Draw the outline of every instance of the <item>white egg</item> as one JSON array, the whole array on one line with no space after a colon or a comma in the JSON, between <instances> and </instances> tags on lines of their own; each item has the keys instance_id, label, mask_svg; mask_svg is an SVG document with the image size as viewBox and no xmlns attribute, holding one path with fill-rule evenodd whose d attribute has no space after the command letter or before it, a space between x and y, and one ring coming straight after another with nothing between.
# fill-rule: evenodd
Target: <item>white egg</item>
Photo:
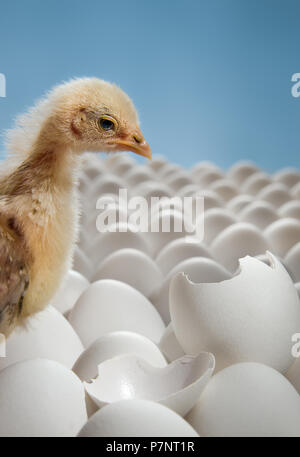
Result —
<instances>
[{"instance_id":1,"label":"white egg","mask_svg":"<svg viewBox=\"0 0 300 457\"><path fill-rule=\"evenodd\" d=\"M251 175L258 172L259 171L258 167L250 162L239 162L232 166L228 172L228 178L232 180L235 184L239 186Z\"/></svg>"},{"instance_id":2,"label":"white egg","mask_svg":"<svg viewBox=\"0 0 300 457\"><path fill-rule=\"evenodd\" d=\"M278 212L281 217L290 218L300 219L300 202L296 200L291 200L283 205L279 208Z\"/></svg>"},{"instance_id":3,"label":"white egg","mask_svg":"<svg viewBox=\"0 0 300 457\"><path fill-rule=\"evenodd\" d=\"M166 178L166 182L168 186L172 188L175 192L177 192L184 187L184 186L193 184L193 181L190 175L186 172L182 171L178 171L178 173L172 175Z\"/></svg>"},{"instance_id":4,"label":"white egg","mask_svg":"<svg viewBox=\"0 0 300 457\"><path fill-rule=\"evenodd\" d=\"M90 189L90 196L96 198L102 197L101 196L101 195L110 193L113 194L119 194L119 190L127 187L124 181L118 177L111 174L105 174L104 176L100 176L93 184Z\"/></svg>"},{"instance_id":5,"label":"white egg","mask_svg":"<svg viewBox=\"0 0 300 457\"><path fill-rule=\"evenodd\" d=\"M91 263L89 259L85 253L80 249L76 246L75 251L73 257L73 262L72 266L73 270L77 271L82 274L82 275L88 279L90 279L89 278L91 274Z\"/></svg>"},{"instance_id":6,"label":"white egg","mask_svg":"<svg viewBox=\"0 0 300 457\"><path fill-rule=\"evenodd\" d=\"M156 258L156 262L162 272L166 275L172 269L181 262L191 257L202 257L211 258L211 254L207 248L195 238L184 237L172 241L166 245L164 247L158 254Z\"/></svg>"},{"instance_id":7,"label":"white egg","mask_svg":"<svg viewBox=\"0 0 300 457\"><path fill-rule=\"evenodd\" d=\"M136 228L132 224L122 223L115 225L114 231L109 231L99 234L99 236L91 245L89 249L88 254L95 264L99 264L109 255L118 250L126 248L131 248L139 250L149 255L150 249L143 233L136 231Z\"/></svg>"},{"instance_id":8,"label":"white egg","mask_svg":"<svg viewBox=\"0 0 300 457\"><path fill-rule=\"evenodd\" d=\"M198 437L198 435L192 427L179 415L170 409L160 404L146 400L124 400L106 406L95 413L84 426L78 435L80 437L182 437Z\"/></svg>"},{"instance_id":9,"label":"white egg","mask_svg":"<svg viewBox=\"0 0 300 457\"><path fill-rule=\"evenodd\" d=\"M215 239L218 234L231 225L237 222L234 216L228 210L221 208L212 208L205 211L203 215L200 219L200 221L203 225L204 229L204 237L203 242L208 245Z\"/></svg>"},{"instance_id":10,"label":"white egg","mask_svg":"<svg viewBox=\"0 0 300 457\"><path fill-rule=\"evenodd\" d=\"M299 297L300 299L300 282L299 282L295 284L295 287L298 292Z\"/></svg>"},{"instance_id":11,"label":"white egg","mask_svg":"<svg viewBox=\"0 0 300 457\"><path fill-rule=\"evenodd\" d=\"M272 182L271 178L266 174L262 172L258 172L249 176L241 186L243 193L253 195L257 195L261 189L262 189L268 185Z\"/></svg>"},{"instance_id":12,"label":"white egg","mask_svg":"<svg viewBox=\"0 0 300 457\"><path fill-rule=\"evenodd\" d=\"M138 185L139 184L148 180L155 180L155 178L153 172L147 168L143 166L139 166L141 167L136 167L132 168L126 173L125 177L126 181L130 187L133 187Z\"/></svg>"},{"instance_id":13,"label":"white egg","mask_svg":"<svg viewBox=\"0 0 300 457\"><path fill-rule=\"evenodd\" d=\"M292 195L294 199L300 199L300 181L299 183L294 185L291 190L291 195Z\"/></svg>"},{"instance_id":14,"label":"white egg","mask_svg":"<svg viewBox=\"0 0 300 457\"><path fill-rule=\"evenodd\" d=\"M200 191L199 191L195 194L199 197L203 197L204 199L204 206L205 210L207 210L211 208L218 208L223 206L223 203L221 199L216 192L213 191L209 189L205 189Z\"/></svg>"},{"instance_id":15,"label":"white egg","mask_svg":"<svg viewBox=\"0 0 300 457\"><path fill-rule=\"evenodd\" d=\"M215 192L216 192L223 201L227 202L231 200L238 195L239 191L233 183L226 179L221 179L214 182L210 185L210 189Z\"/></svg>"},{"instance_id":16,"label":"white egg","mask_svg":"<svg viewBox=\"0 0 300 457\"><path fill-rule=\"evenodd\" d=\"M137 186L132 190L135 196L143 197L149 202L151 201L151 197L171 197L173 193L172 189L168 186L165 184L161 182L147 181L148 182L143 182Z\"/></svg>"},{"instance_id":17,"label":"white egg","mask_svg":"<svg viewBox=\"0 0 300 457\"><path fill-rule=\"evenodd\" d=\"M207 161L203 161L196 164L195 164L191 170L191 172L192 176L198 178L204 173L210 171L217 171L221 173L221 171L214 163Z\"/></svg>"},{"instance_id":18,"label":"white egg","mask_svg":"<svg viewBox=\"0 0 300 457\"><path fill-rule=\"evenodd\" d=\"M153 159L149 162L147 162L147 166L148 168L157 172L163 169L167 166L169 165L169 163L165 157L161 155L155 155L151 158Z\"/></svg>"},{"instance_id":19,"label":"white egg","mask_svg":"<svg viewBox=\"0 0 300 457\"><path fill-rule=\"evenodd\" d=\"M256 363L240 363L226 368L218 373L210 380L199 401L186 418L201 436L212 437L267 437L300 436L300 396L286 378L275 370L268 366Z\"/></svg>"},{"instance_id":20,"label":"white egg","mask_svg":"<svg viewBox=\"0 0 300 457\"><path fill-rule=\"evenodd\" d=\"M195 176L195 180L199 185L201 189L203 189L208 188L212 183L222 179L224 178L224 174L221 171L217 170L208 170L201 173L201 174L197 179Z\"/></svg>"},{"instance_id":21,"label":"white egg","mask_svg":"<svg viewBox=\"0 0 300 457\"><path fill-rule=\"evenodd\" d=\"M239 214L241 210L249 204L253 202L253 197L249 195L245 194L240 194L228 202L226 206L228 210L229 210L236 214Z\"/></svg>"},{"instance_id":22,"label":"white egg","mask_svg":"<svg viewBox=\"0 0 300 457\"><path fill-rule=\"evenodd\" d=\"M186 185L179 190L176 195L177 195L182 198L184 197L191 196L198 192L199 188L196 184L188 184L190 185Z\"/></svg>"},{"instance_id":23,"label":"white egg","mask_svg":"<svg viewBox=\"0 0 300 457\"><path fill-rule=\"evenodd\" d=\"M285 257L285 263L294 281L296 282L300 281L300 241L292 247L287 253Z\"/></svg>"},{"instance_id":24,"label":"white egg","mask_svg":"<svg viewBox=\"0 0 300 457\"><path fill-rule=\"evenodd\" d=\"M278 208L284 204L290 201L292 197L288 190L286 186L280 183L271 183L265 187L258 193L257 198L268 202L276 208Z\"/></svg>"},{"instance_id":25,"label":"white egg","mask_svg":"<svg viewBox=\"0 0 300 457\"><path fill-rule=\"evenodd\" d=\"M171 321L165 330L164 334L163 334L158 346L169 362L171 362L181 357L185 354L178 341L174 332L173 327Z\"/></svg>"},{"instance_id":26,"label":"white egg","mask_svg":"<svg viewBox=\"0 0 300 457\"><path fill-rule=\"evenodd\" d=\"M7 339L6 344L6 358L0 358L0 371L8 366L20 361L37 358L43 358L57 361L69 368L71 368L83 350L83 346L78 336L64 316L52 306L48 306L47 308L29 318L26 322L25 326L16 328Z\"/></svg>"},{"instance_id":27,"label":"white egg","mask_svg":"<svg viewBox=\"0 0 300 457\"><path fill-rule=\"evenodd\" d=\"M60 289L52 299L51 301L52 305L62 313L66 313L71 310L77 300L83 291L89 286L89 282L83 275L76 271L70 270L67 274L62 285Z\"/></svg>"},{"instance_id":28,"label":"white egg","mask_svg":"<svg viewBox=\"0 0 300 457\"><path fill-rule=\"evenodd\" d=\"M214 369L215 364L214 355L207 353L202 353L195 357L191 356L184 356L171 363L167 366L162 368L154 367L144 360L134 355L125 355L113 358L104 362L98 366L98 376L90 382L84 382L85 389L94 402L101 408L107 404L122 400L141 399L156 401L170 408L182 416L186 415L196 403L212 374Z\"/></svg>"},{"instance_id":29,"label":"white egg","mask_svg":"<svg viewBox=\"0 0 300 457\"><path fill-rule=\"evenodd\" d=\"M284 218L277 221L268 226L264 232L265 239L268 239L270 246L274 253L282 257L284 257L292 247L300 241L300 221L292 218Z\"/></svg>"},{"instance_id":30,"label":"white egg","mask_svg":"<svg viewBox=\"0 0 300 457\"><path fill-rule=\"evenodd\" d=\"M155 308L142 294L127 284L114 280L100 280L90 285L83 293L69 314L69 321L81 339L86 348L99 337L107 333L115 331L124 330L136 332L146 336L155 342L159 342L165 328L162 320Z\"/></svg>"},{"instance_id":31,"label":"white egg","mask_svg":"<svg viewBox=\"0 0 300 457\"><path fill-rule=\"evenodd\" d=\"M53 360L36 359L15 364L0 372L0 437L54 437L75 436L87 420L84 389L80 380L74 373Z\"/></svg>"},{"instance_id":32,"label":"white egg","mask_svg":"<svg viewBox=\"0 0 300 457\"><path fill-rule=\"evenodd\" d=\"M195 284L182 273L174 277L170 285L170 312L175 335L186 354L196 354L202 351L212 352L216 358L216 366L218 370L233 363L248 361L254 361L264 363L284 372L293 363L293 357L291 353L291 336L300 329L300 310L297 292L291 279L284 267L272 254L268 253L272 266L270 267L256 259L248 256L240 260L240 273L231 279L216 284L210 283Z\"/></svg>"},{"instance_id":33,"label":"white egg","mask_svg":"<svg viewBox=\"0 0 300 457\"><path fill-rule=\"evenodd\" d=\"M88 381L91 379L96 377L98 372L98 365L103 362L114 357L124 354L133 354L144 359L152 365L159 367L163 367L167 365L166 361L159 348L149 339L142 335L136 333L124 331L119 331L106 334L96 340L82 353L73 366L73 370L81 380Z\"/></svg>"},{"instance_id":34,"label":"white egg","mask_svg":"<svg viewBox=\"0 0 300 457\"><path fill-rule=\"evenodd\" d=\"M210 282L217 282L231 277L230 273L223 267L213 260L203 257L191 257L179 263L169 272L161 286L161 287L150 296L150 300L159 312L165 323L168 325L170 321L169 298L169 289L170 283L174 276L179 272L183 272L189 275L190 278L195 281Z\"/></svg>"},{"instance_id":35,"label":"white egg","mask_svg":"<svg viewBox=\"0 0 300 457\"><path fill-rule=\"evenodd\" d=\"M282 170L281 170L274 175L274 180L280 182L284 184L289 188L291 188L295 185L300 182L300 175L299 170L298 170L294 168L286 168Z\"/></svg>"},{"instance_id":36,"label":"white egg","mask_svg":"<svg viewBox=\"0 0 300 457\"><path fill-rule=\"evenodd\" d=\"M278 215L274 207L269 203L264 201L256 200L245 207L240 211L239 215L239 219L244 222L252 223L254 225L258 228L263 230L269 225L278 219Z\"/></svg>"},{"instance_id":37,"label":"white egg","mask_svg":"<svg viewBox=\"0 0 300 457\"><path fill-rule=\"evenodd\" d=\"M264 237L258 229L254 226L252 224L239 222L228 227L219 234L211 244L211 251L215 259L231 272L234 273L238 267L238 259L246 255L250 255L254 256L262 254L269 248L268 237Z\"/></svg>"},{"instance_id":38,"label":"white egg","mask_svg":"<svg viewBox=\"0 0 300 457\"><path fill-rule=\"evenodd\" d=\"M121 249L106 257L103 262L99 265L94 274L92 281L103 279L113 279L127 283L139 291L146 296L148 296L161 285L163 279L163 275L155 262L143 252L135 249Z\"/></svg>"}]
</instances>

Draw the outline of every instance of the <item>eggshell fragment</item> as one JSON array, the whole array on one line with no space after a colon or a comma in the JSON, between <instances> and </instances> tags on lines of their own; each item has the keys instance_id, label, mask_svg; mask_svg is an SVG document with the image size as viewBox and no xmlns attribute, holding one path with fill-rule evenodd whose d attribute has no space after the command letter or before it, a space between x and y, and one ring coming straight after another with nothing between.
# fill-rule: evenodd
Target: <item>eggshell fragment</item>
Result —
<instances>
[{"instance_id":1,"label":"eggshell fragment","mask_svg":"<svg viewBox=\"0 0 300 457\"><path fill-rule=\"evenodd\" d=\"M255 256L264 253L269 246L267 239L269 238L263 236L259 230L254 226L252 224L239 222L228 227L217 236L211 245L211 249L215 259L231 272L234 273L238 267L238 259L246 255L250 255Z\"/></svg>"},{"instance_id":2,"label":"eggshell fragment","mask_svg":"<svg viewBox=\"0 0 300 457\"><path fill-rule=\"evenodd\" d=\"M274 222L264 231L264 235L269 241L272 250L279 256L284 257L291 248L300 241L300 221L290 218L285 218Z\"/></svg>"},{"instance_id":3,"label":"eggshell fragment","mask_svg":"<svg viewBox=\"0 0 300 457\"><path fill-rule=\"evenodd\" d=\"M190 278L195 281L211 282L215 282L230 278L230 273L223 267L216 262L214 260L202 257L192 257L181 262L169 272L161 286L161 287L150 296L151 301L159 312L166 324L169 324L170 320L169 301L169 288L172 278L179 272L183 272L189 275Z\"/></svg>"},{"instance_id":4,"label":"eggshell fragment","mask_svg":"<svg viewBox=\"0 0 300 457\"><path fill-rule=\"evenodd\" d=\"M240 363L226 368L218 373L211 379L196 405L188 415L186 419L202 436L215 437L271 437L300 436L300 396L286 378L275 370L268 366L256 363Z\"/></svg>"},{"instance_id":5,"label":"eggshell fragment","mask_svg":"<svg viewBox=\"0 0 300 457\"><path fill-rule=\"evenodd\" d=\"M144 360L133 355L125 355L108 360L98 366L98 377L89 383L84 382L85 389L93 400L100 408L108 403L111 403L125 399L143 399L156 401L172 409L182 416L185 416L195 404L201 393L205 387L213 372L215 363L213 355L208 353L201 353L197 357L185 356L162 368L154 367Z\"/></svg>"},{"instance_id":6,"label":"eggshell fragment","mask_svg":"<svg viewBox=\"0 0 300 457\"><path fill-rule=\"evenodd\" d=\"M191 281L182 273L174 277L170 285L170 311L174 331L180 345L187 354L196 354L202 351L210 351L215 355L217 371L231 364L246 361L254 361L264 363L284 372L293 362L293 357L291 353L291 336L300 329L300 310L297 292L291 279L284 267L272 254L268 253L272 266L270 267L256 259L248 256L240 260L240 273L231 279L215 284L210 283L196 284Z\"/></svg>"},{"instance_id":7,"label":"eggshell fragment","mask_svg":"<svg viewBox=\"0 0 300 457\"><path fill-rule=\"evenodd\" d=\"M191 257L202 257L211 258L211 255L208 249L200 242L196 238L184 237L172 241L166 245L164 247L158 254L156 258L156 262L162 272L166 275L172 269L181 262Z\"/></svg>"},{"instance_id":8,"label":"eggshell fragment","mask_svg":"<svg viewBox=\"0 0 300 457\"><path fill-rule=\"evenodd\" d=\"M180 416L168 408L160 404L151 401L143 400L124 400L106 406L95 413L84 426L78 434L79 437L181 437L197 437L199 436L191 426Z\"/></svg>"},{"instance_id":9,"label":"eggshell fragment","mask_svg":"<svg viewBox=\"0 0 300 457\"><path fill-rule=\"evenodd\" d=\"M69 314L69 320L71 324L80 337L85 347L87 347L99 337L110 332L122 330L137 332L151 339L155 342L159 342L165 328L162 320L158 313L151 303L139 292L127 284L114 280L101 280L93 283L89 287L81 296Z\"/></svg>"},{"instance_id":10,"label":"eggshell fragment","mask_svg":"<svg viewBox=\"0 0 300 457\"><path fill-rule=\"evenodd\" d=\"M53 306L62 313L65 313L71 310L77 300L83 291L89 286L89 282L83 275L76 271L70 270L67 274L63 283L60 289L52 299L51 301Z\"/></svg>"},{"instance_id":11,"label":"eggshell fragment","mask_svg":"<svg viewBox=\"0 0 300 457\"><path fill-rule=\"evenodd\" d=\"M104 279L113 279L127 283L139 291L146 296L149 296L154 290L160 286L163 280L163 276L160 270L154 261L144 253L135 249L121 249L106 257L102 263L97 268L93 277L93 281Z\"/></svg>"},{"instance_id":12,"label":"eggshell fragment","mask_svg":"<svg viewBox=\"0 0 300 457\"><path fill-rule=\"evenodd\" d=\"M70 437L75 436L87 420L84 389L81 382L75 374L55 361L39 359L35 359L15 364L0 372L0 437Z\"/></svg>"},{"instance_id":13,"label":"eggshell fragment","mask_svg":"<svg viewBox=\"0 0 300 457\"><path fill-rule=\"evenodd\" d=\"M98 365L103 362L114 357L124 354L133 354L138 357L142 358L154 366L163 367L167 365L166 360L157 346L149 339L142 335L136 333L124 331L119 331L106 334L96 340L82 353L73 366L73 370L81 380L88 381L91 379L96 377L98 372Z\"/></svg>"},{"instance_id":14,"label":"eggshell fragment","mask_svg":"<svg viewBox=\"0 0 300 457\"><path fill-rule=\"evenodd\" d=\"M34 315L28 319L24 327L17 327L8 338L6 342L6 357L0 358L0 371L8 366L20 361L37 358L43 358L58 361L70 369L83 350L83 346L78 336L64 316L52 306L48 306L46 309Z\"/></svg>"}]
</instances>

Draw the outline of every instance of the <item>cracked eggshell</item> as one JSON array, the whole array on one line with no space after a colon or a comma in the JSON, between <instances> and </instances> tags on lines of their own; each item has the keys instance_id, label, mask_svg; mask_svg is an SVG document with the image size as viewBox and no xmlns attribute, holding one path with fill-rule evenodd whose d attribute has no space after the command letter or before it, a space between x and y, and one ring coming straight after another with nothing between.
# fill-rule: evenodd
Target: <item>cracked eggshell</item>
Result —
<instances>
[{"instance_id":1,"label":"cracked eggshell","mask_svg":"<svg viewBox=\"0 0 300 457\"><path fill-rule=\"evenodd\" d=\"M300 242L300 221L292 218L284 218L274 222L264 231L264 235L269 241L272 250L279 256L283 258L294 245Z\"/></svg>"},{"instance_id":2,"label":"cracked eggshell","mask_svg":"<svg viewBox=\"0 0 300 457\"><path fill-rule=\"evenodd\" d=\"M87 420L84 388L78 377L72 372L55 361L39 359L16 363L0 372L0 436L5 437L11 436L26 437L60 437L75 436Z\"/></svg>"},{"instance_id":3,"label":"cracked eggshell","mask_svg":"<svg viewBox=\"0 0 300 457\"><path fill-rule=\"evenodd\" d=\"M270 367L259 363L240 363L228 367L216 374L209 382L198 402L185 419L196 429L201 436L212 437L269 437L300 436L300 397L294 388L282 374Z\"/></svg>"},{"instance_id":4,"label":"cracked eggshell","mask_svg":"<svg viewBox=\"0 0 300 457\"><path fill-rule=\"evenodd\" d=\"M174 332L173 327L171 321L165 330L165 331L158 345L163 354L164 354L169 362L171 362L185 355L185 354L178 341Z\"/></svg>"},{"instance_id":5,"label":"cracked eggshell","mask_svg":"<svg viewBox=\"0 0 300 457\"><path fill-rule=\"evenodd\" d=\"M119 331L106 334L96 340L82 353L73 366L73 370L81 380L86 381L96 377L98 372L98 365L103 362L114 357L126 354L132 354L145 360L154 366L163 367L167 365L167 363L159 348L149 339L142 335L136 333L124 331Z\"/></svg>"},{"instance_id":6,"label":"cracked eggshell","mask_svg":"<svg viewBox=\"0 0 300 457\"><path fill-rule=\"evenodd\" d=\"M85 389L95 403L101 408L107 404L122 400L141 399L156 401L170 408L182 416L185 416L195 404L210 378L213 372L215 364L214 355L207 353L202 353L195 357L186 355L179 359L162 368L154 367L144 360L133 355L125 355L108 360L98 366L98 377L89 383L84 382Z\"/></svg>"},{"instance_id":7,"label":"cracked eggshell","mask_svg":"<svg viewBox=\"0 0 300 457\"><path fill-rule=\"evenodd\" d=\"M174 240L169 243L161 250L156 258L156 263L163 273L165 275L169 273L173 268L181 262L191 257L202 257L211 258L211 255L208 249L195 238L184 237Z\"/></svg>"},{"instance_id":8,"label":"cracked eggshell","mask_svg":"<svg viewBox=\"0 0 300 457\"><path fill-rule=\"evenodd\" d=\"M256 200L248 205L240 211L239 215L239 219L244 222L250 223L254 225L259 229L263 230L269 225L278 219L278 215L274 207L270 203L263 201L258 201Z\"/></svg>"},{"instance_id":9,"label":"cracked eggshell","mask_svg":"<svg viewBox=\"0 0 300 457\"><path fill-rule=\"evenodd\" d=\"M250 255L254 256L262 254L269 248L267 237L264 237L256 227L248 223L239 222L228 227L218 235L211 245L211 249L215 259L231 272L234 273L238 267L238 259L246 255Z\"/></svg>"},{"instance_id":10,"label":"cracked eggshell","mask_svg":"<svg viewBox=\"0 0 300 457\"><path fill-rule=\"evenodd\" d=\"M100 336L115 331L132 331L143 335L151 339L155 342L159 342L165 328L162 320L154 306L138 291L127 284L114 280L101 280L93 283L83 293L69 314L69 320L71 324L80 337L85 347L87 347Z\"/></svg>"},{"instance_id":11,"label":"cracked eggshell","mask_svg":"<svg viewBox=\"0 0 300 457\"><path fill-rule=\"evenodd\" d=\"M11 334L6 341L6 357L0 359L0 370L17 362L30 359L41 358L50 359L59 362L70 369L83 350L83 346L77 334L64 316L52 306L48 306L47 308L31 317L27 321L25 327L17 327Z\"/></svg>"},{"instance_id":12,"label":"cracked eggshell","mask_svg":"<svg viewBox=\"0 0 300 457\"><path fill-rule=\"evenodd\" d=\"M196 354L202 351L210 351L215 355L217 370L237 362L252 361L264 363L284 372L293 362L293 357L291 353L291 336L300 329L300 310L297 292L289 275L277 258L268 253L272 267L254 258L248 256L240 260L240 273L229 280L217 283L203 283L196 284L191 281L182 273L174 277L170 285L170 312L175 335L186 354Z\"/></svg>"},{"instance_id":13,"label":"cracked eggshell","mask_svg":"<svg viewBox=\"0 0 300 457\"><path fill-rule=\"evenodd\" d=\"M160 288L151 295L150 299L151 301L158 311L166 324L169 324L170 320L169 301L169 288L172 278L179 272L183 272L189 275L190 278L195 281L212 282L222 281L231 277L230 273L223 267L216 262L214 260L202 257L192 257L181 262L172 269L166 277Z\"/></svg>"},{"instance_id":14,"label":"cracked eggshell","mask_svg":"<svg viewBox=\"0 0 300 457\"><path fill-rule=\"evenodd\" d=\"M81 294L90 284L88 280L80 273L74 270L70 270L67 274L62 285L60 289L52 299L51 302L54 307L63 314L69 312L72 308Z\"/></svg>"},{"instance_id":15,"label":"cracked eggshell","mask_svg":"<svg viewBox=\"0 0 300 457\"><path fill-rule=\"evenodd\" d=\"M121 249L106 257L96 270L92 280L92 282L103 279L113 279L127 283L146 296L149 296L154 290L160 286L163 280L163 276L162 273L155 262L143 252L135 249Z\"/></svg>"},{"instance_id":16,"label":"cracked eggshell","mask_svg":"<svg viewBox=\"0 0 300 457\"><path fill-rule=\"evenodd\" d=\"M78 435L80 437L154 437L197 437L199 436L193 428L179 415L170 409L158 403L146 400L124 400L106 406L95 413L84 426Z\"/></svg>"}]
</instances>

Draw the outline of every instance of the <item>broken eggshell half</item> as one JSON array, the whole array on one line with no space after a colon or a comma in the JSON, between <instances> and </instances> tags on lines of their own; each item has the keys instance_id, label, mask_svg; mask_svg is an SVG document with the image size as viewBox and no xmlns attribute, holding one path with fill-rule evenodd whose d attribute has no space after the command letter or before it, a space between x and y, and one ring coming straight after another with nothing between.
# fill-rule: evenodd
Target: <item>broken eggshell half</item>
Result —
<instances>
[{"instance_id":1,"label":"broken eggshell half","mask_svg":"<svg viewBox=\"0 0 300 457\"><path fill-rule=\"evenodd\" d=\"M288 273L276 257L267 251L271 267L255 258L248 256L240 260L240 272L231 279L216 283L209 283L197 284L189 280L182 272L174 277L170 285L170 310L173 327L177 339L185 353L195 355L202 351L208 351L213 352L216 358L216 368L219 370L234 363L251 361L263 363L283 372L293 363L293 357L291 353L291 337L300 329L300 308L296 289Z\"/></svg>"},{"instance_id":2,"label":"broken eggshell half","mask_svg":"<svg viewBox=\"0 0 300 457\"><path fill-rule=\"evenodd\" d=\"M215 364L215 360L213 354L203 352L196 356L183 356L165 367L155 367L151 365L143 359L131 354L125 355L108 360L98 366L98 377L89 383L84 382L85 389L92 399L100 408L107 404L126 399L144 399L158 402L168 407L184 417L195 404L211 376L214 370Z\"/></svg>"}]
</instances>

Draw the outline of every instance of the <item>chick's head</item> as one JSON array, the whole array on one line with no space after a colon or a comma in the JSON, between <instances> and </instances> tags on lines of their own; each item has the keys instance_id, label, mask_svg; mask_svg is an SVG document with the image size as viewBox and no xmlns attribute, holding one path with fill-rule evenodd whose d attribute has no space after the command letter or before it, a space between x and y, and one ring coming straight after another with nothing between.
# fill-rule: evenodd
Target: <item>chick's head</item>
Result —
<instances>
[{"instance_id":1,"label":"chick's head","mask_svg":"<svg viewBox=\"0 0 300 457\"><path fill-rule=\"evenodd\" d=\"M49 100L53 109L49 121L56 126L57 134L77 152L89 151L112 152L128 150L151 159L151 150L140 129L138 115L135 107L128 95L115 85L96 78L81 78L56 87L49 95Z\"/></svg>"}]
</instances>

